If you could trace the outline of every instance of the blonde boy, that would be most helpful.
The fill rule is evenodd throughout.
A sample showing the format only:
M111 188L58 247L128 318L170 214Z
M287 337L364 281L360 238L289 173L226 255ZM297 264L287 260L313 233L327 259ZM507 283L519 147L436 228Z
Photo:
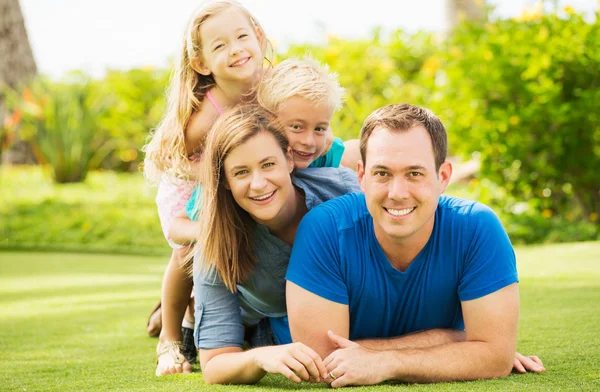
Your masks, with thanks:
M292 149L293 159L297 168L316 167L339 167L345 148L342 140L333 136L330 127L331 118L335 110L341 108L344 90L339 84L335 73L330 73L327 65L321 65L311 58L299 59L292 58L284 61L277 65L270 74L259 86L257 96L259 104L273 113L279 120ZM332 138L333 142L329 148Z

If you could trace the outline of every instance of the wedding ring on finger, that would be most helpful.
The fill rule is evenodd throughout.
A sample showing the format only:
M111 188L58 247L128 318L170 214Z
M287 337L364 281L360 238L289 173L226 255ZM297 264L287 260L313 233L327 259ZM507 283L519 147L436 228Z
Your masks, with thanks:
M332 380L334 380L336 379L336 377L330 370L329 375Z

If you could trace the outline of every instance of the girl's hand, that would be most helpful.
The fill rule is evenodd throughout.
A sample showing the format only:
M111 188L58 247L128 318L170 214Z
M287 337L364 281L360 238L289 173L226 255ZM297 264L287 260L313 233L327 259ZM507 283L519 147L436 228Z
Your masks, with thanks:
M325 379L327 374L321 358L317 353L307 346L301 343L293 343L288 345L261 347L251 350L255 361L258 367L269 373L281 374L297 384L302 381L319 382Z

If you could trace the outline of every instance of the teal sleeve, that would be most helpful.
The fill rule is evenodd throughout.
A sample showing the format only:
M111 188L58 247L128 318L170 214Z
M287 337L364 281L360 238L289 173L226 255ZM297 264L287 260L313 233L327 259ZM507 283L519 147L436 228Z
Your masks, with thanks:
M186 214L190 220L196 220L198 212L197 205L200 201L200 195L202 188L199 186L195 188L195 189L187 203L185 209Z
M335 137L333 143L331 147L327 154L318 158L309 165L310 168L329 167L339 167L342 159L343 154L345 150L345 146L342 139Z

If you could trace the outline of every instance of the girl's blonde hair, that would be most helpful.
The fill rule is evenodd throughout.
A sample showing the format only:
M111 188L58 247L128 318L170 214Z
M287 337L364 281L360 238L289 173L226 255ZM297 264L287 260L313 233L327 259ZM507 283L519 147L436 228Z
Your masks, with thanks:
M323 65L309 57L302 59L292 58L285 60L273 68L272 73L260 83L257 92L258 103L275 114L280 105L295 95L311 101L315 104L323 104L337 111L341 106L345 91L339 84L336 73L330 72L327 64Z
M263 55L267 55L268 50L271 46L265 35L261 26L248 10L236 1L228 0L206 2L193 15L188 24L184 37L180 60L172 74L167 94L167 111L151 138L150 142L142 149L146 154L144 162L144 175L152 183L157 184L163 172L168 173L170 177L187 179L190 171L190 165L186 150L184 133L192 114L201 107L201 103L207 92L216 84L212 75L206 76L195 71L192 66L192 61L201 58L202 50L201 34L200 30L203 23L210 18L232 7L238 8L249 20L257 35Z
M253 237L256 224L248 213L237 204L230 191L226 189L226 179L223 166L225 160L233 150L261 132L267 132L275 138L285 157L291 159L288 153L288 141L273 115L258 105L242 105L218 119L207 136L198 181L203 185L202 195L195 209L199 214L200 229L195 250L198 254L199 267L205 272L216 271L220 279L231 292L237 292L236 284L243 282L252 273L257 261Z

